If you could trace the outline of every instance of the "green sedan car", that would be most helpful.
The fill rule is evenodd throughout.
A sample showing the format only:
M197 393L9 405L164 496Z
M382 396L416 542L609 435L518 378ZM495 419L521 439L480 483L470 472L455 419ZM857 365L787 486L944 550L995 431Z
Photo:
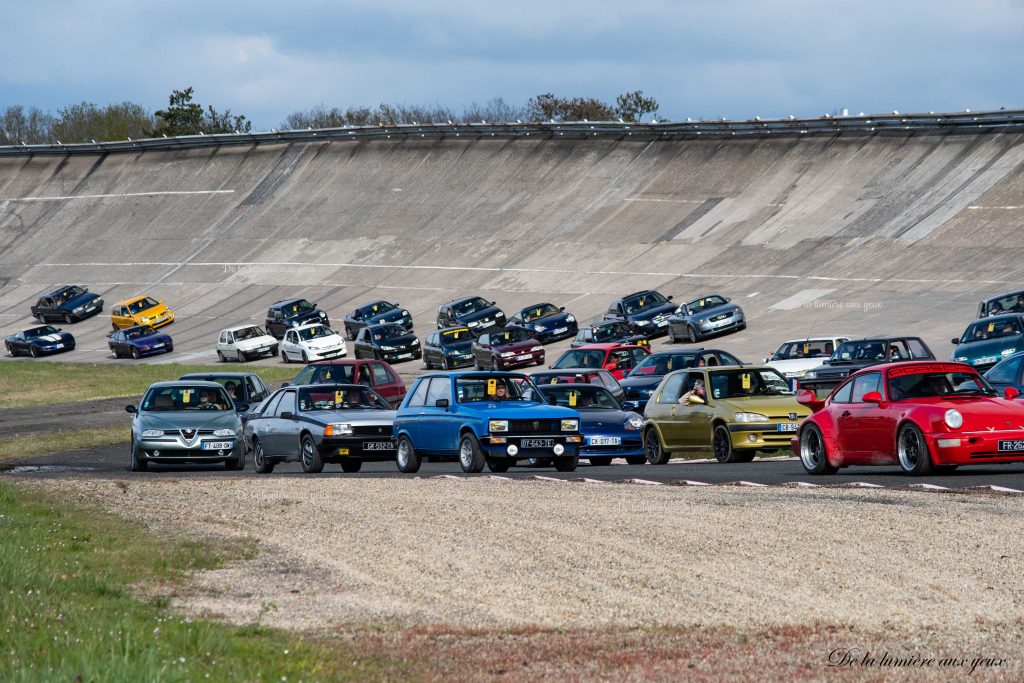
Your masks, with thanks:
M799 404L786 379L775 369L765 366L725 366L686 369L666 374L645 407L643 433L645 456L650 464L666 464L672 456L712 451L719 462L750 462L759 451L769 453L788 448L801 420L810 414L810 409Z
M223 463L228 470L240 470L244 468L244 455L242 423L238 413L247 411L248 406L236 406L221 385L216 382L194 380L156 383L148 388L139 406L129 405L125 410L133 415L130 454L130 470L145 471L150 463L172 464L191 463Z

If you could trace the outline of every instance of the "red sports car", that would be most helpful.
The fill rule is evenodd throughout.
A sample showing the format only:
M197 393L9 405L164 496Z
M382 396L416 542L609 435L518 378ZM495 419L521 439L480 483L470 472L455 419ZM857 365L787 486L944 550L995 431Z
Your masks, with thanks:
M852 375L825 399L818 399L810 389L800 390L796 400L814 411L801 424L791 446L809 474L832 474L839 468L854 465L899 465L906 474L921 475L954 469L960 465L1024 461L1024 403L1012 400L1020 393L1011 387L1001 396L970 366L959 362L919 361L872 366Z

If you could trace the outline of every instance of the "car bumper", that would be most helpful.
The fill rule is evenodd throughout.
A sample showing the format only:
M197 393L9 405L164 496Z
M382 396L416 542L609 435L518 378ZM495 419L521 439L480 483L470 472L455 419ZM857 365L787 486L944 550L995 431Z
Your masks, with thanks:
M935 464L944 465L969 465L973 464L1019 462L1024 461L1024 431L1019 430L1011 431L1007 430L1002 432L931 433L924 435L932 454ZM1018 450L1010 451L1000 451L1000 442L1017 442Z
M543 364L545 357L545 352L543 350L535 352L530 352L523 354L519 354L512 358L496 358L495 365L497 370L505 370Z
M347 356L347 346L342 346L342 347L335 349L323 351L306 351L307 358L311 361L318 360L325 360L343 357Z
M608 435L588 435L584 438L584 442L580 449L580 457L598 456L624 457L644 455L644 448L638 431L627 437L620 434ZM613 445L591 445L591 440L595 438L599 439L605 437L619 438L621 443Z
M378 355L384 360L390 362L398 362L410 360L419 359L422 357L422 349L418 348L414 349L410 349L397 351L378 351Z
M252 359L264 357L276 357L279 349L279 344L268 345L267 350L262 351L254 349L240 351L244 359Z
M155 329L168 325L174 322L174 317L173 313L169 313L162 317L148 323L138 323L141 324L147 324L151 327Z
M320 445L320 455L325 462L334 463L355 459L366 461L390 461L395 459L396 451L396 442L388 435L383 435L379 437L366 436L338 437L324 438Z
M37 351L39 355L53 355L69 351L75 350L75 344L66 344L60 348L44 348L36 347Z
M74 321L79 322L94 316L102 312L102 306L97 306L90 309L89 308L77 313L73 312L69 312Z
M715 322L702 322L698 324L698 329L702 335L709 335L742 330L746 327L745 318L735 316L732 318Z
M578 323L570 323L564 326L558 326L552 329L547 330L542 333L536 333L536 339L542 343L546 344L551 343L575 336L578 332Z
M204 437L190 447L178 439L172 440L144 439L137 442L137 455L143 459L151 462L184 463L221 462L242 457L244 449L242 438L224 439L218 439L214 437ZM231 444L229 448L219 449L209 449L203 448L203 443L214 443L224 442Z
M737 450L750 449L782 449L791 448L795 433L799 426L800 421L786 422L777 422L751 423L739 423L727 425L733 442L733 448ZM780 426L784 431L780 432Z
M557 435L513 436L489 436L481 439L481 446L486 456L490 457L519 459L561 457L574 457L579 455L583 439L582 435ZM539 445L538 441L543 441L545 445Z
M139 355L144 357L149 356L158 355L162 353L167 353L173 351L173 344L166 344L165 346L157 348L146 347L148 348L134 347L134 348L138 349Z
M465 357L459 357L445 356L446 359L450 368L456 368L472 366L474 362L472 355Z

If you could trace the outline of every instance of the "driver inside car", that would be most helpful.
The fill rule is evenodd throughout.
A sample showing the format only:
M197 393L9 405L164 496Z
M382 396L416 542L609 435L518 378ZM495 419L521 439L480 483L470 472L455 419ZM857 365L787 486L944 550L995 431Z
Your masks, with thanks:
M691 396L699 398L702 400L706 399L704 383L702 379L697 379L694 383L690 390L682 394L679 398L677 402L684 405L688 404Z

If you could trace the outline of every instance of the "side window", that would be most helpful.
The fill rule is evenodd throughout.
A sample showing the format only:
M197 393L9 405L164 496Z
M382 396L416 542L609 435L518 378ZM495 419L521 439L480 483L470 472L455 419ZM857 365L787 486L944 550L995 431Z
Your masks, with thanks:
M427 392L427 387L429 383L429 379L421 379L417 384L408 403L408 407L424 406Z
M358 332L357 339L358 342L365 342L369 339L368 329L370 328L364 327Z
M316 368L315 366L308 366L299 372L293 381L293 384L300 385L308 384Z
M482 334L477 341L480 346L486 346L490 344L490 334Z
M279 392L269 399L261 414L265 416L274 416L280 403L281 398L284 392Z
M643 361L648 354L643 350L639 348L629 350L633 360L633 367Z
M261 398L261 393L255 384L252 377L247 377L245 381L246 387L246 392L250 403Z
M718 357L720 365L740 365L742 364L740 360L734 356L728 353L724 352L717 352Z
M881 391L880 387L881 373L869 373L856 377L853 382L852 402L857 403L862 401L865 394L875 391Z
M986 379L993 383L1012 384L1017 384L1021 369L1024 356L1019 356L1000 363L987 373Z
M626 370L632 368L634 364L631 350L627 349L621 349L611 353L610 363L615 365L619 369Z
M431 333L427 335L426 344L432 346L438 346L438 333Z
M848 380L833 396L832 401L838 403L851 403L851 395L854 382Z
M606 372L600 372L591 377L590 383L597 384L602 384L609 390L614 392L616 388L617 382L611 374Z
M372 363L373 382L375 385L379 385L391 383L393 380L387 370L386 366L380 363Z
M272 309L268 309L267 316L267 318L271 320L275 318L274 313L275 313L274 309L270 308Z
M370 369L368 365L364 364L359 367L356 383L367 386L371 386L373 383L371 377Z
M576 340L582 342L586 340L586 335L587 331L585 330L579 330L576 336Z
M291 343L297 343L298 341L297 333L292 330L287 333L287 340Z
M686 375L680 373L668 377L659 396L658 401L659 404L675 404L682 392L681 389Z
M909 350L906 341L902 340L896 340L889 342L888 357L890 361L894 361L907 360L911 358Z
M112 337L113 341L120 342L124 340L124 336L123 332L116 332Z
M440 399L447 399L451 404L451 379L448 377L433 377L430 380L426 396L426 406L434 406L436 401Z
M290 412L294 413L296 408L296 391L284 391L282 397L275 410L275 416L279 416L285 412Z
M910 349L914 359L925 358L931 358L931 355L920 340L915 339L908 340Z

